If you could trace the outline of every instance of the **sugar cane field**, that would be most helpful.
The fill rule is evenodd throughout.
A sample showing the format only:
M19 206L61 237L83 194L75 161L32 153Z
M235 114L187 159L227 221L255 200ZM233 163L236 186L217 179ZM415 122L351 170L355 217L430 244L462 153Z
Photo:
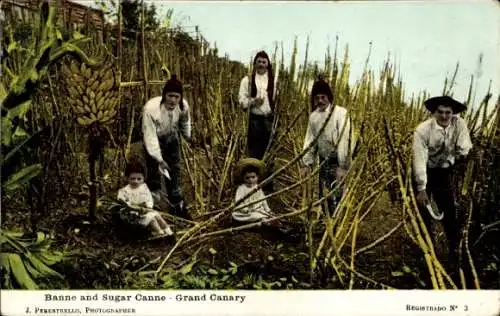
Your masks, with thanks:
M498 289L500 285L500 100L489 91L476 91L472 76L464 114L474 147L455 182L461 230L459 275L453 278L448 270L446 234L436 220L430 232L423 223L412 186L412 143L415 127L430 116L422 103L430 96L424 92L405 101L404 76L389 58L380 73L366 67L362 75L351 85L349 48L336 45L326 52L322 65L307 61L308 45L300 48L296 41L289 62L285 64L283 47L268 52L276 75L275 123L271 144L262 160L274 167L264 182L274 181L274 192L268 196L269 206L281 220L294 229L283 235L254 224L235 226L231 221L235 195L234 170L237 162L247 155L248 116L238 104L238 91L241 79L252 72L249 66L222 56L199 34L193 35L180 28L167 28L144 23L145 9L136 29L127 29L125 23L96 23L87 19L80 26L65 22L63 10L45 3L18 18L16 7L2 2L3 23L0 99L2 103L2 221L0 262L3 288L48 289L457 289ZM148 99L161 95L164 82L174 74L185 84L183 96L190 104L193 143L182 142L181 185L192 219L174 217L167 202L156 207L175 232L175 239L150 240L126 236L112 215L118 189L124 186L126 161L142 150L142 109ZM299 160L304 156L303 143L311 108L311 84L320 75L330 83L336 102L347 108L353 127L351 166L345 180L345 190L334 217L321 211L324 200L317 191L319 166L306 176L300 172ZM452 94L456 73L446 79L443 74L443 94ZM298 49L306 52L305 60L297 60ZM472 95L485 95L476 102Z

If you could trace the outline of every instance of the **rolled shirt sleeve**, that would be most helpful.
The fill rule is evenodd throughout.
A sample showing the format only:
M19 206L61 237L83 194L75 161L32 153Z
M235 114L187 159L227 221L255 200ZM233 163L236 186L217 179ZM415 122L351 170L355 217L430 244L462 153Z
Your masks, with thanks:
M142 124L143 138L146 149L150 156L159 162L163 161L157 133L156 134L156 129L155 124L151 116L152 115L145 110L143 114Z
M349 168L351 155L350 148L350 143L352 138L351 131L351 124L349 116L347 115L347 111L344 111L340 117L338 122L339 134L337 150L337 154L340 167L346 170Z
M315 144L309 148L305 154L302 159L302 161L305 166L309 166L313 165L315 159L317 148L317 144ZM303 149L304 150L309 147L312 142L313 142L314 138L312 122L311 117L308 121L308 124L304 142Z
M427 172L428 150L427 145L424 139L424 135L417 129L414 133L413 142L413 168L414 176L417 187L417 191L421 191L426 189L427 181Z
M249 80L248 75L241 80L238 98L240 106L245 110L248 109L250 101L249 84Z
M470 133L466 123L464 119L460 118L458 118L457 125L458 132L458 136L455 151L456 149L456 154L460 156L467 156L472 148L473 146L470 136Z
M180 130L182 134L187 140L191 140L191 119L189 105L186 100L183 100L184 107L184 111L180 112L179 117L179 124Z

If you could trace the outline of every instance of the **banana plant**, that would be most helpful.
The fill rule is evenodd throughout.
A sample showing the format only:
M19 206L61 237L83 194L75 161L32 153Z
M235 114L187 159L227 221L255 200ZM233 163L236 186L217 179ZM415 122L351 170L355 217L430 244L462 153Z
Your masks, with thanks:
M4 158L3 154L0 159L3 179L8 179L2 183L2 192L19 189L42 171L42 164L24 161L30 159L18 159L27 157L31 155L22 154L23 150L29 148L28 142L31 138L23 127L26 115L31 108L33 95L48 74L51 67L67 56L70 56L92 69L103 67L103 60L91 59L79 46L92 39L76 32L71 39L63 38L61 32L57 26L57 9L55 1L43 1L40 6L40 18L33 28L31 43L26 48L16 41L12 31L11 26L6 28L6 35L2 40L6 40L7 55L2 62L2 71L6 74L1 78L0 85L1 122L2 127L1 144L1 153L8 153ZM14 66L9 62L17 59L23 61Z
M31 104L32 97L36 89L45 78L51 66L55 64L63 58L67 56L71 56L84 63L91 68L100 68L103 62L88 57L78 46L90 40L91 38L78 35L71 39L65 40L57 26L56 14L57 10L55 0L50 3L44 1L40 7L40 17L39 24L33 27L33 38L28 48L21 47L14 40L11 30L7 28L8 48L8 56L3 60L2 68L9 82L8 89L2 88L5 95L1 101L1 109L2 125L6 125L9 127L7 136L12 135L17 129L19 124L19 120L8 119L9 113L15 112L13 116L19 116L27 112ZM28 51L27 57L21 67L20 71L16 73L8 67L7 60L10 54L15 54L17 51Z
M2 272L0 274L2 288L12 288L16 287L28 289L37 289L38 286L34 280L56 276L54 277L63 278L60 274L48 267L63 259L63 253L50 250L50 241L45 234L38 232L34 238L25 237L22 233L16 233L3 230L0 230L0 268ZM0 157L0 163L2 166L2 174L7 180L1 183L2 195L11 193L24 187L31 179L39 174L42 168L41 164L35 164L27 166L18 170L14 170L5 166L13 166L12 159L24 147L31 137L26 137L5 155ZM2 134L5 127L6 126L2 125Z
M2 167L2 186L1 184L2 195L19 189L29 182L31 179L39 174L42 168L41 164L34 164L17 169L17 165L12 158L19 154L29 141L31 139L28 135L21 131L21 127L17 127L14 133L9 133L12 125L4 124L4 118L2 118L2 124L1 128L2 138L2 152L0 155L0 164ZM12 120L17 119L24 114L32 103L28 101L24 103L6 113L5 120ZM0 84L0 102L2 102L5 97L5 95L2 82ZM4 149L9 149L5 155L4 154ZM18 108L22 106L22 110Z
M49 267L62 259L62 253L50 250L50 240L42 233L37 233L35 238L26 238L23 234L0 230L0 254L1 284L2 288L14 288L37 289L38 285L34 280L55 276L62 279L61 275ZM18 168L18 160L12 158L18 155L32 138L24 133L19 133L20 127L16 128L14 134L8 134L12 125L4 124L2 119L2 149L11 147L5 155L3 149L0 155L0 164L2 168L2 178L1 190L3 195L14 192L22 188L41 172L42 165L38 163ZM5 113L5 120L18 119L29 107L32 101L28 101ZM5 99L5 90L0 82L0 102ZM22 107L21 112L18 107Z
M43 166L39 163L25 165L20 158L32 137L23 129L22 124L32 105L32 97L41 82L45 79L50 67L66 56L72 56L91 67L100 67L102 64L90 58L77 46L91 38L77 36L72 39L64 41L60 32L57 27L55 1L49 5L46 1L41 4L39 24L34 27L32 41L28 48L20 47L13 39L12 33L7 32L10 42L8 46L8 55L2 60L2 69L6 75L0 82L1 126L1 147L0 162L2 174L2 182L1 187L2 195L12 193L22 188L41 172ZM23 234L0 230L0 266L2 270L2 287L7 288L17 287L29 289L35 289L39 287L34 280L52 276L63 278L60 274L48 267L61 260L64 255L60 252L50 250L50 241L45 234L38 232L34 238L27 237ZM16 74L8 65L7 60L18 52L23 50L30 52Z
M63 276L49 267L59 262L64 258L64 253L59 251L50 250L51 240L46 234L39 232L33 237L26 236L22 233L12 232L0 230L0 264L2 283L2 288L20 288L32 290L40 288L35 281L50 278L54 278L63 279Z

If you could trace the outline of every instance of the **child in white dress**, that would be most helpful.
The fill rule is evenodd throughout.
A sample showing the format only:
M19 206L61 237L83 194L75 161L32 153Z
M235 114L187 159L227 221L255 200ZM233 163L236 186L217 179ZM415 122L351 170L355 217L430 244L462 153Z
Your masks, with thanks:
M132 162L127 165L125 173L128 183L125 187L121 188L118 192L117 199L124 202L133 209L128 211L132 215L131 218L137 218L137 223L145 227L150 227L154 236L169 236L174 234L169 226L157 211L152 210L153 206L153 198L148 186L144 183L145 177L145 169L143 165L138 162ZM139 214L140 210L133 207L136 206L143 207L151 209L142 214Z
M264 193L262 189L259 189L250 196L243 202L236 207L232 214L232 218L236 221L241 222L255 222L268 219L274 216L269 207ZM235 179L238 184L235 200L236 202L244 198L247 194L255 189L258 185L260 176L264 169L264 165L262 161L252 158L244 158L238 164L235 173ZM278 220L274 220L265 224L282 229L282 225Z

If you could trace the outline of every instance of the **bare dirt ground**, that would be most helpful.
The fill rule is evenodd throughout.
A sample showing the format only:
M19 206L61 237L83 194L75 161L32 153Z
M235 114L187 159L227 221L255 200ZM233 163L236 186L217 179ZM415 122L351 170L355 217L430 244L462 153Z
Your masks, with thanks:
M100 209L96 223L85 224L87 212L87 198L76 183L69 186L67 194L53 195L46 208L49 212L39 222L38 231L55 232L56 247L71 251L66 261L55 267L66 277L66 284L52 284L48 287L68 287L73 289L92 288L125 288L132 286L123 280L123 270L136 271L148 265L155 269L174 244L173 240L142 241L123 237L109 219L109 214ZM196 252L199 259L221 268L232 262L238 265L242 279L247 273L269 280L294 277L298 281L293 288L346 288L349 281L350 273L339 278L335 272L319 267L310 283L308 248L305 241L305 229L299 225L293 236L284 236L262 228L234 232L211 238L200 243L189 244L176 251L168 263L168 267L178 267ZM356 271L376 281L392 287L401 289L432 288L422 252L408 237L403 225L383 242L356 256L354 264ZM403 220L400 208L391 204L388 195L383 195L369 215L360 223L357 241L357 250L367 246L397 226ZM9 200L9 211L3 214L4 227L28 227L30 211L23 198ZM496 269L484 269L490 260L479 247L472 249L482 288L500 288L500 277ZM433 233L437 235L435 247L438 257L446 267L446 240L440 224L436 222ZM370 282L357 278L352 288L380 288ZM348 241L342 252L344 258L349 258L351 250ZM280 201L275 199L270 202L272 208L280 208ZM314 237L314 242L318 243L322 235L320 230ZM113 190L108 190L107 195L114 196ZM224 221L221 225L227 227L230 222ZM223 228L213 226L213 230ZM187 192L188 197L193 192Z

